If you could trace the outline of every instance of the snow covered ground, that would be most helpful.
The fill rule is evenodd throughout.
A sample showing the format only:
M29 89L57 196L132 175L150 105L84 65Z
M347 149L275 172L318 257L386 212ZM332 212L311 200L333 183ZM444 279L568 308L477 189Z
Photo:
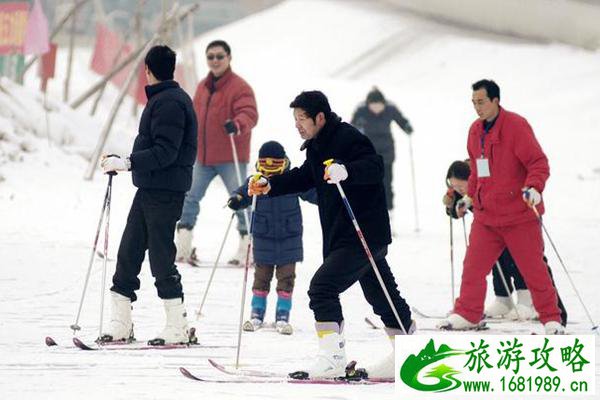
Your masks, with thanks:
M596 296L600 281L594 267L600 256L598 152L600 145L598 110L600 106L600 55L561 45L536 43L441 25L383 7L345 1L293 0L197 38L196 54L202 55L207 42L220 37L232 44L234 69L255 87L261 118L253 136L252 155L264 141L274 139L284 144L295 166L304 158L288 104L300 90L321 89L329 96L333 109L346 119L375 83L412 121L420 231L416 234L407 139L397 128L395 176L396 208L394 224L398 232L388 256L403 294L409 302L426 312L440 314L450 308L448 222L441 205L446 168L452 160L465 158L466 131L475 115L470 104L470 83L484 77L493 78L501 85L503 106L527 117L550 160L552 174L544 194L547 207L546 224L596 322L600 319L600 305ZM0 166L5 181L0 182L0 389L2 399L73 398L186 398L199 395L211 399L248 398L332 399L395 398L392 384L373 387L229 384L199 384L183 378L176 369L181 365L206 376L221 376L205 361L210 357L227 364L234 363L243 270L219 269L201 320L195 323L201 344L224 347L173 351L86 352L44 346L44 336L54 336L60 343L69 344L72 336L68 327L74 320L107 179L98 172L92 182L81 179L87 163L79 153L48 144L43 132L44 112L32 106L26 110L39 127L23 134L36 150L22 155L24 161L8 161ZM305 223L305 263L299 264L292 315L295 333L287 338L268 330L243 335L242 364L256 369L267 364L273 371L288 371L312 357L317 348L306 292L311 275L320 263L321 240L316 207L303 204ZM368 328L362 318L373 315L356 286L343 295L348 358L369 361L389 351L382 332ZM203 260L214 260L230 215L223 207L228 194L218 181L208 189L196 231L195 243ZM147 265L142 266L142 288L133 312L137 338L151 338L163 325L163 312ZM114 258L134 191L127 173L114 179L109 254ZM547 254L571 320L570 333L589 333L590 325L555 255L548 245ZM87 108L66 119L78 122L81 131L63 124L76 144L92 147L116 90L109 90L97 117L87 118ZM81 321L81 336L91 341L97 334L102 261L98 260L94 266ZM189 315L198 307L210 269L181 268ZM128 149L135 132L136 120L123 111L112 136L113 149ZM78 94L98 78L87 69L90 50L78 53L73 93ZM464 249L461 226L454 226L457 283ZM542 331L537 324L501 325L517 332ZM225 248L225 259L235 252L237 240L232 234ZM52 82L50 98L60 98L60 79ZM435 321L416 318L420 328L433 328ZM35 79L27 78L28 91L38 86ZM202 59L198 60L200 77L206 73ZM4 118L0 123L5 131L11 120ZM272 297L267 315L274 317ZM108 262L109 277L115 264Z

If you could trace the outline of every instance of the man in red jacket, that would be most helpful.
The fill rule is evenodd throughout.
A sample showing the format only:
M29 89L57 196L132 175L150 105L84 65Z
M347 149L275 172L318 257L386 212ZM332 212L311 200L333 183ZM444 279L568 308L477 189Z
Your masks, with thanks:
M469 177L467 194L456 206L457 215L461 218L472 205L474 219L470 235L470 244L465 255L460 294L456 301L453 313L438 326L443 329L467 330L476 328L483 316L486 287L486 277L505 247L510 251L531 293L533 303L547 334L564 334L564 328L560 323L560 311L558 307L557 294L543 260L543 241L540 223L532 208L536 207L540 215L545 211L541 194L549 175L549 167L547 158L536 139L528 122L518 114L507 111L499 106L500 90L497 84L490 80L482 80L472 84L473 94L472 101L479 118L471 125L467 146L472 172Z
M178 261L192 261L195 257L192 247L192 234L200 209L200 203L209 185L216 176L220 176L230 194L242 184L239 178L246 177L247 165L249 161L251 130L257 123L258 115L254 92L247 82L231 70L231 48L225 41L217 40L210 43L206 49L207 64L210 70L207 76L198 84L193 102L198 122L198 152L196 162L194 166L192 187L186 195L181 218L178 224L176 242ZM248 233L243 211L237 213L240 238L238 252L230 262L239 265L244 261L248 242ZM236 170L230 135L234 135L234 140L240 170ZM225 128L226 122L230 128Z

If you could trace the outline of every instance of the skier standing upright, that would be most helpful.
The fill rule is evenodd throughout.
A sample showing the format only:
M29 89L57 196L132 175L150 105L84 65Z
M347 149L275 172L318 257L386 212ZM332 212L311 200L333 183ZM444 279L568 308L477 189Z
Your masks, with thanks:
M277 280L277 301L275 309L275 325L278 332L284 334L292 334L293 330L289 322L295 278L296 263L303 260L303 245L302 236L303 232L302 215L298 197L316 205L316 191L312 189L307 192L275 197L258 197L254 213L253 238L252 247L255 265L251 311L251 319L243 324L244 331L253 331L262 327L266 310L271 281L275 272ZM275 141L267 141L260 147L256 170L268 178L289 171L290 162L282 145ZM248 193L248 182L237 189L229 199L227 205L233 210L243 209L251 205L252 200Z
M480 80L472 85L472 101L479 118L470 127L467 144L471 173L469 177L467 193L457 204L457 217L462 217L468 208L473 207L474 217L464 264L460 292L452 314L440 324L440 328L462 330L475 328L483 317L486 288L486 277L503 250L507 248L517 264L530 291L533 303L547 334L559 334L564 333L558 306L557 294L543 259L543 241L540 222L531 207L536 207L540 215L545 211L541 193L549 176L548 160L527 121L518 114L504 110L500 105L500 87L492 80Z
M276 196L307 191L313 187L317 189L318 206L323 238L323 263L314 274L309 289L310 307L314 313L319 349L315 362L311 366L291 375L295 377L333 377L345 375L346 359L344 344L344 320L339 295L358 281L366 299L383 321L386 332L391 338L406 331L411 334L415 329L408 304L400 295L394 277L386 260L387 247L391 242L389 219L385 204L385 193L383 185L383 164L381 156L377 155L369 139L352 126L344 122L332 111L325 95L318 91L307 91L298 95L290 105L293 110L296 127L304 142L301 149L306 150L306 159L303 165L281 175L249 181L249 194ZM348 199L394 305L401 319L402 327L396 319L380 285L338 191L335 183L342 183ZM371 377L394 377L394 358L392 352L379 363L366 369ZM334 159L327 167L324 162Z
M200 203L204 196L208 187L215 177L220 176L229 194L239 187L238 175L245 177L249 160L251 131L258 121L258 114L254 92L248 83L231 69L231 48L225 41L216 40L208 44L206 51L206 57L209 73L198 85L193 99L194 107L198 120L198 148L197 159L193 169L193 179L191 188L186 195L181 218L177 226L176 244L178 261L189 261L193 255L192 236L200 209ZM237 213L238 221L239 241L238 250L230 263L241 264L244 260L249 239L243 211ZM233 140L236 147L239 165L236 166L229 134L223 126L231 120L235 127ZM236 171L237 166L240 170Z
M159 297L163 300L167 321L164 329L150 344L184 343L189 341L187 320L183 300L184 296L180 276L174 263L176 250L173 241L175 225L181 214L184 197L191 184L191 174L196 152L197 140L196 134L197 123L191 99L173 79L176 60L176 55L168 46L155 46L149 50L145 58L145 70L148 84L145 88L148 102L143 111L132 152L127 158L104 156L101 164L104 172L131 170L133 183L138 189L133 200L118 252L116 269L111 290L111 317L109 328L100 339L104 341L127 340L133 338L133 325L131 315L132 302L137 298L135 292L141 286L138 277L147 249L149 254L150 265Z

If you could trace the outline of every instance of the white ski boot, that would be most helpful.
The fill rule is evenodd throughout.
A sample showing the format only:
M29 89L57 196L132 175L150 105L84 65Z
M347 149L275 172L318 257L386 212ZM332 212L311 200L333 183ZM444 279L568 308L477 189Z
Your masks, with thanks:
M517 297L518 301L516 305L516 310L512 309L507 315L506 317L511 320L533 320L538 318L538 314L535 310L532 303L531 294L529 290L517 290Z
M293 329L292 325L288 322L284 320L280 320L275 322L275 327L276 331L280 334L286 335L290 335L293 334Z
M550 321L544 324L545 334L548 335L562 335L566 334L565 329L560 323L561 322L554 321Z
M242 327L243 330L249 332L253 332L258 330L263 327L263 321L257 318L252 318L252 319L245 321Z
M341 377L345 376L345 369L347 363L345 349L345 342L342 331L344 327L335 322L317 322L315 325L317 330L319 349L314 363L308 368L289 374L290 378L297 379L330 378Z
M484 313L486 317L491 318L502 318L506 317L513 308L513 304L509 296L496 296L494 302L486 308Z
M443 330L476 330L481 329L483 325L470 322L460 315L456 313L452 313L443 321L438 324L436 328Z
M101 342L125 341L130 342L134 340L133 326L131 314L132 306L130 298L115 292L111 291L111 318L108 331L102 334L98 341Z
M181 226L182 227L177 227L175 244L177 249L176 256L176 262L190 262L192 254L192 248L193 230L187 227Z
M394 379L395 375L395 335L404 335L404 331L398 329L385 327L384 329L392 346L392 351L385 357L376 363L365 367L364 369L368 378L389 379ZM416 322L412 321L411 325L407 332L411 336L416 330Z
M248 253L249 237L248 233L244 235L240 235L239 243L237 252L235 256L227 263L234 265L245 267L246 258ZM250 252L250 256L249 265L252 265L253 261L252 252Z
M186 316L186 312L184 304L181 298L177 298L173 299L163 299L166 316L166 325L162 332L158 334L156 338L149 341L149 345L160 345L186 343L193 342L190 336Z

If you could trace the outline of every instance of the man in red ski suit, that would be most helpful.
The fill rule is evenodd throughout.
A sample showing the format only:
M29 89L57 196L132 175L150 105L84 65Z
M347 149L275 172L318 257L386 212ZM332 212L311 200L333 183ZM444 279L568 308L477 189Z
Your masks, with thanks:
M457 215L462 216L471 205L475 215L470 234L470 242L465 256L460 293L453 312L439 327L462 330L475 328L483 316L486 287L486 277L505 247L510 251L531 293L533 303L547 334L565 333L560 321L560 311L558 307L557 294L543 260L543 240L540 222L532 207L536 207L541 216L545 210L541 195L549 175L548 161L526 119L515 113L507 111L499 106L500 90L497 84L490 80L482 80L473 84L473 103L479 118L470 127L467 145L472 173L469 177L467 194L457 205Z

